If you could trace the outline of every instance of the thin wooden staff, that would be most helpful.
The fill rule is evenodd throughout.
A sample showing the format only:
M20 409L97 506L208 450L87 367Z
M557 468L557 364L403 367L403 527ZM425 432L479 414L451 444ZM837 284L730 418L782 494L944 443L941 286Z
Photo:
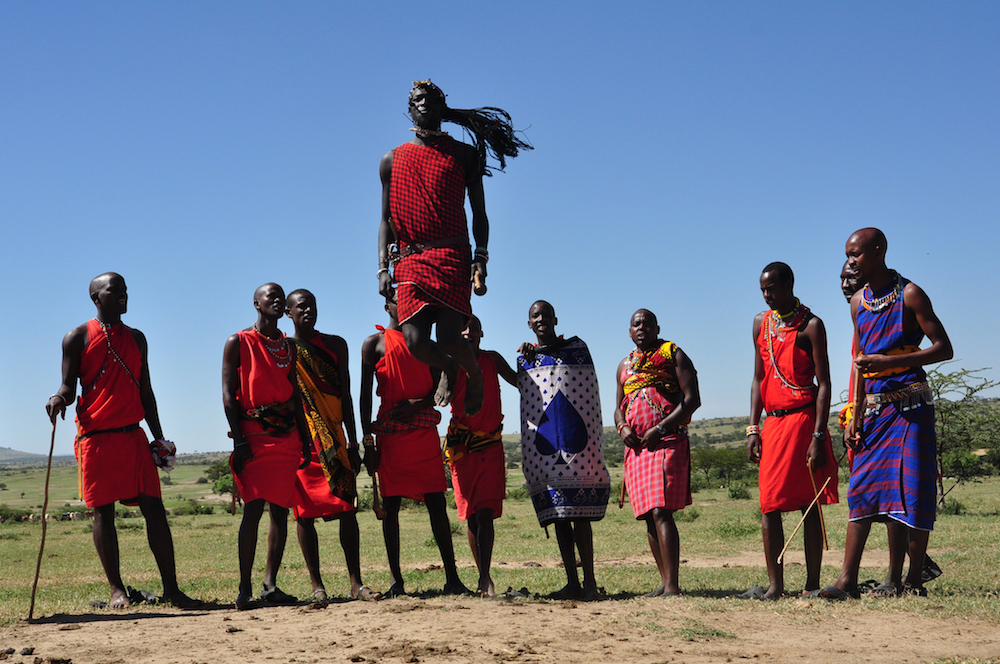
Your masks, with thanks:
M778 564L782 562L784 553L797 532L804 522L813 504L816 504L822 493L826 488L830 482L836 475L829 476L816 493L813 500L806 509L795 528L787 540L777 559ZM847 452L846 448L844 453L837 461L836 467L839 468Z
M623 508L626 496L626 483L624 475L623 475L620 495L618 507L621 509Z
M42 516L42 532L41 541L32 588L29 610L28 621L32 620L36 596L37 586L39 579L47 529L47 508L49 500L49 492L50 478L56 428L56 418L53 416L52 426L52 430L45 483Z
M377 476L377 472L373 472L371 476L372 477L373 495L373 512L378 520L384 520L387 515L386 511L382 508L379 493Z
M798 523L786 542L777 559L778 564L782 563L784 554L792 539L804 522L813 505L816 504L822 492L833 478L833 476L829 476L816 494L813 500L804 512Z
M823 540L824 550L829 550L827 534L825 527L825 521L821 504L817 502L816 506L818 510ZM814 472L813 459L809 457L808 464L808 470L814 491L818 496L820 492L818 492Z
M863 433L864 413L866 401L865 382L863 371L855 365L854 370L854 397L852 418L854 431L854 449L858 449L863 443Z

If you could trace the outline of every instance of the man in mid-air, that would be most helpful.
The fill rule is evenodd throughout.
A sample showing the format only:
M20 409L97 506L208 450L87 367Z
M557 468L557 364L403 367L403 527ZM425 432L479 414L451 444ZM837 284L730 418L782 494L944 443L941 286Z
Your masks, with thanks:
M381 160L382 210L378 244L380 293L387 298L396 282L400 327L412 356L441 372L434 396L435 405L446 406L451 401L460 367L466 371L468 379L463 407L469 417L480 411L483 399L483 381L472 347L461 335L471 314L471 279L485 280L488 257L489 223L486 213L482 177L491 173L486 161L488 149L503 170L507 158L532 147L515 137L507 112L491 107L470 110L449 108L440 88L428 80L415 82L409 96L409 111L416 134L411 141L388 152ZM463 126L476 140L476 147L454 140L440 128L443 120ZM470 203L475 251L471 250L464 206L466 191ZM400 250L394 272L390 274L391 247L395 242ZM431 327L437 325L437 344L431 339Z

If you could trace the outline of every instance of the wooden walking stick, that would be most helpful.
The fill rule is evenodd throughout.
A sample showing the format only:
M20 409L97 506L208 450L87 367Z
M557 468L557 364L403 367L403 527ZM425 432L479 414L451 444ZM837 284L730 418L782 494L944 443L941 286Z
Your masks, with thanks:
M854 449L857 450L863 443L863 434L864 412L866 403L865 382L863 371L855 365L854 370L854 395L852 419L854 431Z
M626 481L624 475L623 475L621 487L621 491L619 501L619 506L618 504L619 510L623 508L626 496Z
M816 493L813 500L804 512L798 523L786 542L777 559L779 564L783 561L783 556L795 534L802 525L813 504L817 503L818 499L835 475L830 475ZM836 465L838 469L842 461L848 450L845 450L844 454L839 458ZM824 540L825 538L825 528L824 530Z
M382 508L379 493L377 476L377 472L373 472L371 476L372 477L373 495L373 512L378 520L384 520L387 515L386 511Z
M47 529L47 508L49 500L49 490L50 478L56 428L56 418L53 416L52 426L52 430L45 483L42 516L42 530L41 541L32 588L29 610L28 621L32 621L38 581L40 574L40 568L42 561Z
M825 521L822 509L822 504L817 502L816 506L817 506L823 538L823 542L824 550L829 550L827 534L825 527ZM809 474L815 494L818 496L820 492L818 491L814 474L813 459L809 457L808 464L808 468Z
M813 505L816 504L822 492L833 478L833 476L829 476L826 480L815 496L813 500L804 512L798 523L786 542L777 559L778 564L782 563L784 553L800 527L801 527Z

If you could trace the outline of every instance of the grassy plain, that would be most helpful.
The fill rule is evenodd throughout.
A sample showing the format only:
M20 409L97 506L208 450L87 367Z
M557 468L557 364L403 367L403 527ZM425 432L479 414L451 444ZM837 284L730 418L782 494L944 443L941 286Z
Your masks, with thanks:
M1000 582L995 571L1000 568L1000 479L960 487L952 494L966 506L963 514L939 516L929 549L946 573L930 586L930 599L892 602L859 602L852 611L905 612L942 617L977 618L1000 624ZM751 500L731 500L724 489L696 492L693 506L678 514L682 559L681 582L694 609L709 611L733 610L736 606L757 610L727 597L765 581L755 488ZM181 587L193 596L229 604L235 598L237 583L236 538L240 517L225 512L229 502L211 494L210 485L197 483L206 465L177 465L163 489L167 509L184 508L190 499L216 502L214 514L171 516ZM88 600L106 599L106 582L93 548L90 522L58 521L49 524L35 615L85 612ZM497 526L494 578L499 589L525 587L544 596L565 583L555 542L539 527L529 500L508 500ZM635 521L628 503L622 511L613 503L606 518L594 526L598 582L612 597L628 597L651 590L658 580L648 548L644 526ZM11 624L26 616L41 531L39 523L0 523L0 624ZM425 597L435 596L445 581L424 509L417 507L402 511L402 562L408 592ZM146 544L142 518L118 519L124 578L131 586L160 592L159 576ZM369 511L359 515L364 581L377 590L389 586L380 524ZM0 504L40 512L45 469L0 470L0 479L8 488L0 493ZM328 590L336 596L348 593L344 562L337 535L338 522L318 523L323 569ZM847 522L846 504L825 510L831 549L824 562L823 583L833 582L839 570ZM292 528L279 581L284 590L302 597L309 596L309 581ZM54 468L51 485L50 511L78 508L75 467ZM452 510L454 541L463 580L473 586L476 578L463 527ZM881 579L884 569L871 560L886 549L885 530L875 525L868 547L872 551L861 577ZM802 565L790 564L785 579L789 591L801 588L805 575ZM523 486L520 469L509 470L508 490ZM260 584L264 561L262 536L254 579ZM785 515L786 533L795 526L797 515ZM613 484L620 482L621 468L612 468ZM361 476L362 491L371 491L368 477ZM767 610L784 611L787 604L778 603ZM790 547L801 552L801 536Z

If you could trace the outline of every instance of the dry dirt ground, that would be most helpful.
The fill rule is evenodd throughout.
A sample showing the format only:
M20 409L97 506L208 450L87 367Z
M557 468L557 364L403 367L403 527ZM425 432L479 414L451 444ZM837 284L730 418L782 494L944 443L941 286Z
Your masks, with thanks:
M692 596L668 599L612 599L587 603L517 598L484 599L469 597L400 598L378 602L336 601L327 604L261 608L239 613L230 606L211 606L190 612L161 607L138 607L125 611L82 609L80 613L48 616L0 629L0 649L15 648L7 661L32 662L189 664L224 662L521 662L568 663L597 661L635 664L661 662L808 662L846 664L857 662L932 662L944 658L1000 658L1000 631L995 624L958 618L942 618L895 610L885 602L922 602L932 613L934 599L866 599L842 605L787 597L776 604ZM742 559L686 560L687 565L739 565ZM35 648L31 655L19 655L25 647Z

